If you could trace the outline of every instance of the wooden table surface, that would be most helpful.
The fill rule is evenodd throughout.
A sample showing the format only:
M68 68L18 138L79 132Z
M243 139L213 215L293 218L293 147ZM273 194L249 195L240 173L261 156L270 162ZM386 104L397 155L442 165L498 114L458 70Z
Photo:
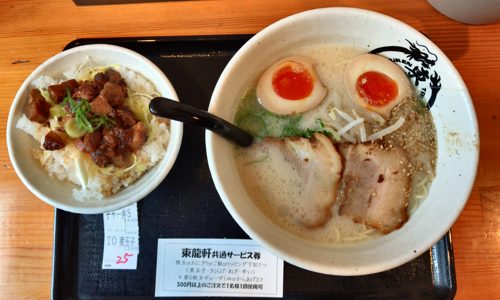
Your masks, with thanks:
M457 67L469 89L477 112L481 137L479 170L472 193L464 210L452 229L458 289L456 299L500 299L500 159L500 29L500 24L476 26L465 25L451 20L438 13L424 0L407 1L315 0L304 1L298 0L210 0L95 6L77 6L70 0L1 0L0 5L0 130L4 138L8 112L16 92L23 81L39 64L61 51L67 43L77 38L100 37L198 35L255 33L271 23L294 13L315 8L333 6L347 6L363 8L383 13L401 20L421 31L437 44ZM50 297L53 232L53 208L38 199L26 189L16 175L8 158L6 143L0 143L0 299L46 299Z

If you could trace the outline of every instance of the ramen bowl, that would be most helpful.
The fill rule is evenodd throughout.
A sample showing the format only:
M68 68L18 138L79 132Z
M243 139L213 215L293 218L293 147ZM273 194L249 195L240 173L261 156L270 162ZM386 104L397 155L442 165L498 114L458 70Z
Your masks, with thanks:
M222 73L211 98L209 111L227 120L234 121L239 102L248 87L274 62L288 55L290 50L317 43L330 43L360 48L385 56L398 64L407 74L420 96L427 104L433 117L437 133L437 153L436 174L425 199L401 228L378 238L354 244L336 245L311 241L290 233L278 226L263 213L250 197L238 172L234 157L234 145L207 130L206 137L207 153L210 170L217 190L228 211L245 232L253 239L289 263L311 271L334 275L360 275L381 272L401 265L424 253L449 230L463 209L472 188L477 169L479 137L475 112L466 86L452 63L438 47L418 31L397 20L375 12L350 8L327 8L303 12L283 19L269 26L254 36L236 53Z
M171 121L169 139L164 156L160 157L156 164L135 181L127 186L120 189L117 193L98 199L79 200L74 197L73 190L79 187L68 180L62 181L50 176L40 163L32 154L33 149L40 148L39 142L22 130L15 126L23 114L29 99L30 91L35 81L42 76L49 76L55 79L63 78L63 73L75 69L87 61L91 67L102 66L124 67L131 71L144 77L156 90L162 96L177 100L177 95L172 85L162 71L148 59L137 53L128 49L111 45L95 44L76 47L62 52L50 58L39 66L28 76L19 89L11 106L7 124L7 141L9 156L15 171L25 186L36 196L48 204L60 209L76 213L91 214L109 212L133 204L146 196L164 180L172 167L179 151L182 138L183 126L181 122Z

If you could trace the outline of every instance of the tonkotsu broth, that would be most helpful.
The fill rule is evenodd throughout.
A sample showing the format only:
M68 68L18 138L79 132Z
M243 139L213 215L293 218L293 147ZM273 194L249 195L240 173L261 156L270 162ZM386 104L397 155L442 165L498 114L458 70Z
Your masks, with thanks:
M303 194L302 181L301 176L278 150L257 141L259 147L245 148L235 147L234 155L239 174L250 197L265 215L286 230L306 239L329 244L349 244L377 237L383 235L376 230L361 224L354 223L349 217L338 215L339 201L336 201L332 209L332 216L325 226L312 229L307 228L296 222L294 216L301 213L298 209L301 199L309 196ZM367 52L363 49L327 44L320 44L301 48L288 54L312 58L316 62L315 67L319 78L328 91L326 98L313 110L301 114L300 127L309 128L316 126L318 119L329 120L331 108L335 107L365 118L365 127L371 131L388 126L380 124L380 117L359 107L350 100L345 89L343 79L343 70L345 65L353 57ZM403 127L380 141L385 146L390 147L392 143L401 146L406 150L414 168L412 190L409 201L408 213L411 214L425 197L434 175L436 155L436 136L431 114L424 109L418 113L413 109L418 105L416 98L407 100L393 110L397 112L386 122L392 124L400 115L412 114L412 123L406 121ZM255 97L253 93L255 86L249 88L238 111L242 111L246 101ZM272 128L275 124L268 124L267 134L277 137ZM337 195L337 199L343 195L341 187ZM413 135L407 137L408 132Z

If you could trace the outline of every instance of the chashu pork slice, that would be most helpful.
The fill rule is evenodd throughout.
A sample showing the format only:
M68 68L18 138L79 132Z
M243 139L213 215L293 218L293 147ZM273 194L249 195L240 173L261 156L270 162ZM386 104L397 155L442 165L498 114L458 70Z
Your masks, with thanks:
M406 209L411 188L411 175L405 172L409 162L406 153L402 148L396 147L385 149L376 143L371 144L341 145L339 149L344 159L345 163L341 184L344 188L344 193L341 200L339 214L349 217L355 222L362 223L386 234L402 226L408 218Z
M300 176L302 180L302 196L298 205L298 213L294 214L295 220L307 228L312 228L324 226L332 216L331 210L336 198L337 192L342 170L342 161L340 155L330 139L324 135L316 133L311 139L299 137L287 138L276 141L287 161L293 165Z

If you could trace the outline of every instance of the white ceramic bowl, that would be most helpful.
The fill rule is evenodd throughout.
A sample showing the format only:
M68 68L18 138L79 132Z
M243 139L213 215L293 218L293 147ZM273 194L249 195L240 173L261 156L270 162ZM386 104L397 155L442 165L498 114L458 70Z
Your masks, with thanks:
M397 60L401 66L427 71L429 76L419 83L418 88L425 100L433 102L431 110L437 131L438 145L437 175L431 186L428 197L415 212L402 228L380 238L351 246L334 246L306 241L283 230L266 218L249 197L238 175L233 157L233 145L208 131L206 135L207 153L210 170L217 189L226 207L233 217L249 236L269 249L289 263L316 272L337 275L360 275L384 271L406 263L426 251L448 231L463 209L472 188L477 169L479 140L476 116L467 88L454 66L438 47L422 34L402 22L375 12L350 8L327 8L303 12L283 19L269 26L250 39L235 55L222 73L211 99L209 111L227 120L233 120L239 100L250 83L269 66L293 49L309 44L327 42L365 48L367 52L378 48L382 55Z
M160 69L149 60L135 52L121 47L101 44L96 44L77 47L60 53L50 58L33 71L23 83L16 95L11 107L7 124L7 142L10 159L17 174L26 187L40 199L57 208L72 212L85 214L102 213L118 209L134 203L143 198L160 184L173 166L180 148L182 138L183 126L181 122L171 121L170 138L165 156L150 170L134 183L115 194L102 200L84 201L75 200L72 195L72 189L77 186L67 181L62 181L49 177L38 161L33 158L32 149L39 147L33 138L21 130L16 128L16 123L23 113L33 80L43 75L50 76L54 78L61 78L63 73L79 65L89 56L96 65L103 65L118 64L141 74L151 82L162 96L172 99L178 100L174 88Z

